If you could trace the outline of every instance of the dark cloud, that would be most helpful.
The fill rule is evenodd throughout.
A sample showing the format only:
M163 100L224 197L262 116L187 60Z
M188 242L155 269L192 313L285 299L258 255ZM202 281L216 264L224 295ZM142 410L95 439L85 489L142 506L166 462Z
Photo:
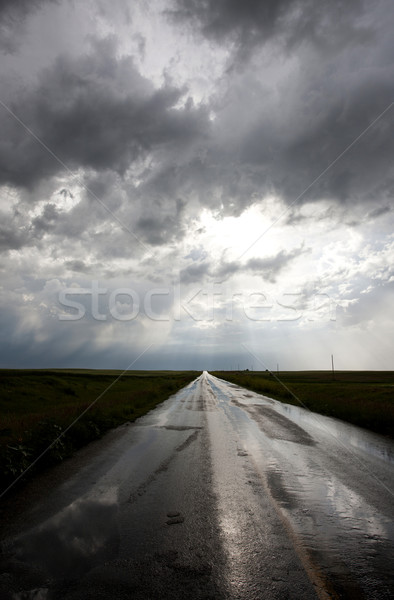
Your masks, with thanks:
M392 276L392 201L394 190L393 150L394 98L393 36L394 14L389 0L318 3L311 0L172 0L152 4L146 11L123 0L90 2L0 1L0 47L3 51L1 100L15 115L0 105L0 240L2 277L0 330L4 348L2 366L126 366L153 341L164 344L156 354L143 356L145 368L197 366L193 352L204 357L224 346L217 356L236 356L250 329L226 320L228 302L222 298L213 323L183 319L172 323L148 317L147 310L126 325L108 315L109 295L122 287L135 286L141 301L156 287L152 302L153 315L165 316L177 302L179 278L185 289L185 305L205 319L203 287L228 281L228 293L238 292L237 285L270 288L280 297L283 286L298 290L298 305L307 312L326 297L341 298L348 309L348 329L368 324L365 341L376 328L382 339L391 339L392 288L387 284ZM252 205L274 240L271 250L251 237L241 258L219 246L229 239L214 239L216 228L209 229L209 218L236 217ZM61 322L60 291L69 286L81 300L87 313L79 322ZM109 290L100 300L100 310L107 311L108 321L93 319L90 296L78 294L77 287L91 289L90 278ZM259 338L282 355L289 341L278 342L277 326ZM297 340L312 355L323 345L302 333ZM130 310L126 294L119 293L116 306L122 316ZM362 344L355 338L344 346L349 355ZM100 40L104 31L116 31L116 36ZM304 284L317 274L321 280ZM295 249L285 249L293 238Z
M62 215L54 204L49 203L44 206L42 211L39 215L32 218L30 214L22 209L23 207L16 206L12 210L1 215L0 238L0 247L3 252L10 250L19 250L26 246L39 245L41 240L47 235L55 232Z
M370 219L375 219L384 215L386 215L391 212L392 212L392 208L386 205L387 206L381 206L376 208L372 210L367 214L367 218Z
M392 185L394 172L390 160L394 147L393 139L388 133L394 122L394 106L380 116L390 106L393 96L394 86L389 86L382 80L378 84L378 89L372 89L369 82L365 81L355 90L349 90L346 98L336 99L326 107L327 114L316 122L285 147L281 157L274 167L279 190L289 199L303 195L303 199L310 198L326 198L343 202L377 199L384 197L387 187ZM377 123L368 128L375 120L379 119ZM312 184L311 189L306 189Z
M307 39L322 47L336 47L352 40L363 39L370 34L368 29L355 20L363 9L363 0L352 0L346 3L336 0L329 3L317 3L312 0L247 0L241 2L237 0L175 0L175 10L169 13L177 19L190 22L199 27L204 35L218 42L229 41L234 43L239 56L246 57L254 47L261 45L278 35L282 35L286 44L291 47Z
M253 67L229 83L229 90L224 102L217 107L216 118L212 125L212 135L193 145L190 155L165 155L156 169L145 173L139 192L146 195L162 194L170 198L179 195L189 200L193 197L202 205L217 211L218 215L238 215L252 203L272 194L279 196L287 203L325 200L348 207L357 203L376 204L387 204L392 196L394 185L394 172L391 158L394 151L394 139L391 133L394 123L394 105L390 107L394 94L394 72L390 65L381 65L377 57L370 56L371 71L365 69L363 55L356 51L339 65L335 59L316 63L312 55L305 56L305 69L299 77L290 78L281 92L268 90L256 81ZM349 76L352 62L354 72Z
M64 169L61 163L72 169L80 167L90 168L98 171L111 170L123 174L133 162L154 149L175 146L180 150L200 135L207 131L207 114L203 109L187 107L183 109L175 107L184 93L183 89L167 86L157 89L139 73L130 57L116 59L116 44L113 38L94 43L94 52L77 60L64 57L58 58L54 66L43 73L36 88L18 95L10 108L20 122L2 109L3 142L0 147L0 181L18 186L29 186ZM30 129L34 136L25 129Z
M0 214L0 248L2 252L6 252L9 250L19 250L30 243L34 235L34 228L26 215L18 206L14 206L8 211L2 211Z
M159 216L149 216L145 217L141 217L136 224L136 228L139 234L141 234L142 239L152 245L161 245L169 242L171 239L174 232L179 232L177 225L171 217L167 216L163 218Z
M12 13L21 15L25 15L29 10L33 10L42 4L44 0L0 0L0 21L8 17L6 16L11 16Z
M244 264L238 261L231 261L227 262L223 261L219 267L214 272L214 278L227 279L233 275L240 272L242 273L249 272L255 275L260 276L271 282L275 282L277 275L296 259L303 254L310 251L303 247L299 247L289 252L283 250L275 255L262 258L251 258Z
M183 214L185 206L185 202L179 198L175 201L171 200L171 196L167 199L162 193L161 197L151 198L151 202L148 207L143 209L141 215L134 223L134 230L139 237L145 242L154 246L168 244L175 239L181 239L185 232L183 221Z
M36 217L32 220L32 227L34 230L35 235L40 236L54 229L59 217L59 213L57 208L53 203L48 203L44 208L43 212L40 216Z
M204 278L209 272L210 268L209 262L200 262L202 263L192 264L185 268L180 271L180 279L181 283L189 284L192 283L201 282Z
M372 204L389 202L394 188L394 172L391 158L394 151L394 139L391 133L394 123L394 73L391 65L379 63L381 59L372 52L369 57L370 69L365 70L364 61L369 52L367 47L363 54L353 50L342 63L330 59L316 63L313 56L307 54L304 60L305 68L298 80L290 78L281 92L268 92L261 84L257 84L252 69L230 84L225 106L218 111L215 123L215 145L210 146L204 163L197 158L184 166L176 179L185 187L193 181L202 203L214 206L222 203L224 214L238 214L255 199L260 199L267 194L276 194L288 203L324 199L347 206L362 202ZM245 115L253 115L249 122ZM260 103L256 98L259 92L261 99Z
M2 252L10 250L21 249L26 243L28 238L24 233L14 230L16 229L4 220L0 227L0 248Z
M292 203L301 193L303 199L328 199L344 203L389 198L394 184L390 156L394 148L390 131L393 117L390 111L334 166L320 176L388 105L394 93L394 77L389 77L390 67L378 54L372 38L365 37L363 51L353 48L349 33L350 50L339 61L328 52L326 58L317 60L312 52L302 53L302 69L296 76L290 75L286 86L278 91L257 81L253 63L229 82L225 98L213 97L205 107L194 106L191 100L184 102L185 89L167 83L159 89L139 73L131 57L118 58L115 38L94 42L92 52L77 59L59 57L52 67L42 72L37 85L18 94L11 106L16 116L71 170L82 168L92 171L88 188L107 205L114 201L114 213L123 204L112 195L113 173L123 178L132 165L149 158L137 186L130 182L124 188L130 199L126 212L136 200L145 201L146 209L126 218L130 227L136 228L149 244L162 244L183 232L182 219L165 206L181 195L189 205L193 199L223 215L238 215L248 206L268 193L275 193ZM286 31L296 31L302 19L311 20L309 31L323 31L337 14L346 11L346 21L357 29L359 2L320 7L299 1L261 2L195 2L178 0L179 15L194 15L203 25L204 31L219 41L231 34L248 44L255 44L257 31L268 41L286 24ZM61 164L9 114L2 109L1 123L4 134L0 149L0 182L30 188L64 170ZM254 25L252 39L247 38L251 21ZM208 117L210 108L217 118L211 122ZM298 26L288 25L296 15ZM319 177L305 196L305 189Z
M56 4L58 0L0 0L0 49L7 53L11 53L15 51L19 44L20 39L20 35L23 30L24 23L28 15L38 10L41 6L49 3Z
M251 1L221 0L176 0L175 18L197 23L204 35L221 45L237 48L233 63L241 68L229 71L226 94L212 101L216 116L214 127L214 143L206 147L203 160L197 155L177 172L177 185L185 189L192 181L202 204L220 209L221 214L239 214L256 199L273 192L287 202L324 199L348 206L358 202L387 203L394 187L394 175L391 159L394 149L393 137L390 133L394 123L394 106L387 110L394 98L394 72L390 58L394 50L390 28L391 18L390 4L384 0L372 6L362 1L318 3L307 0ZM286 79L276 78L281 71L287 74Z
M65 261L65 266L72 271L79 273L88 273L92 271L91 267L84 262L84 261L76 259L76 260Z
M251 273L256 276L260 276L270 282L275 282L277 275L299 257L310 250L300 247L288 252L283 250L275 255L262 258L251 258L245 263L238 261L230 261L222 260L219 265L214 265L210 262L206 260L189 265L180 272L180 281L187 284L191 283L202 282L207 276L219 283L229 279L232 276L239 273Z

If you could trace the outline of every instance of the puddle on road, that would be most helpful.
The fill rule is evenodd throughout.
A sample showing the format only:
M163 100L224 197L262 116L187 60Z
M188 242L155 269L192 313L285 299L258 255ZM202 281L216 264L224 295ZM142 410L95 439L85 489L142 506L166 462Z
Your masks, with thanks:
M394 464L394 444L392 440L386 439L382 436L339 420L312 412L297 406L281 403L275 401L275 409L288 416L294 421L299 424L311 425L313 427L319 429L321 433L336 439L346 447L350 447L364 452L385 462Z
M335 478L322 473L315 473L316 484L307 479L302 488L294 491L297 507L285 507L289 512L302 541L310 555L330 581L334 583L334 588L341 597L358 598L369 597L390 598L389 588L393 585L392 565L394 561L394 530L392 520L378 513L360 496ZM366 589L368 596L361 594L360 589Z
M101 498L101 501L89 499L78 500L44 523L21 536L3 544L0 565L2 574L7 574L12 587L27 590L14 598L44 598L46 589L42 586L50 580L75 580L96 566L114 557L117 553L119 541L118 520L118 505L110 489L107 494Z

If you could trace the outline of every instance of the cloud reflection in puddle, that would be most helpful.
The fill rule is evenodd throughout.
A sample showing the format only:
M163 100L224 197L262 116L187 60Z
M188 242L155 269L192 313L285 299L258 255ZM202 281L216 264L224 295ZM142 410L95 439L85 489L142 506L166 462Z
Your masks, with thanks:
M10 548L14 559L21 563L32 565L39 568L51 578L62 579L76 579L98 564L113 557L117 552L119 539L118 522L118 504L107 499L99 501L91 499L81 499L76 501L49 520L13 541Z

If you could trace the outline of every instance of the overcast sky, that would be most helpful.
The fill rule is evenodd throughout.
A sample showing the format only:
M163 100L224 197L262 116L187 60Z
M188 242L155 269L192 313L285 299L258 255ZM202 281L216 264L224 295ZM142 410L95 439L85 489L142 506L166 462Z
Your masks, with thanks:
M392 1L232 0L86 0L1 0L0 5L0 125L1 367L190 368L329 369L333 353L337 369L394 369L393 288L394 241L393 216L394 172L394 14Z

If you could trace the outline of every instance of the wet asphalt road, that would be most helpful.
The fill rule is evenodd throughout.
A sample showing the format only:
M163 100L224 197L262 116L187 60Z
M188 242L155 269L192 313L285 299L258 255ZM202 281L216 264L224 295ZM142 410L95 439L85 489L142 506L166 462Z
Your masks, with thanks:
M340 422L265 398L205 373L134 425L123 425L29 485L2 505L2 553L0 567L0 597L18 599L176 598L282 599L338 598L383 599L394 597L394 444L381 437Z

